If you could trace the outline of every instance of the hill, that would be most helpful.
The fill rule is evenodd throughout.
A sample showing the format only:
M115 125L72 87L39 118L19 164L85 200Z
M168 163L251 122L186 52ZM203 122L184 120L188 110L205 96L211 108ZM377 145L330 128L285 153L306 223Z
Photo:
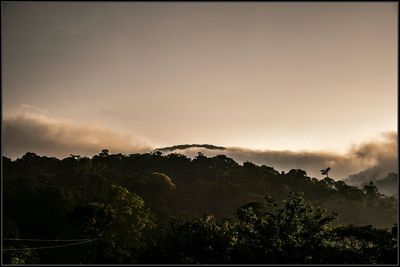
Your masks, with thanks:
M3 157L3 171L4 235L9 238L80 239L97 240L96 244L82 248L76 247L60 250L44 250L39 253L6 254L7 262L33 262L36 256L41 259L40 263L114 263L151 262L156 261L172 263L256 263L273 261L295 263L305 263L313 257L314 262L368 263L394 261L386 254L368 253L360 250L363 246L347 252L348 245L346 240L356 239L360 242L380 251L392 250L392 238L390 230L397 221L397 198L380 195L373 183L359 188L328 178L320 180L309 177L304 170L293 169L286 173L277 171L272 167L245 162L241 165L228 157L221 155L209 158L201 154L192 159L180 154L147 153L126 155L109 153L104 150L91 158L75 155L62 159L27 153L21 158L14 160ZM7 240L6 247L12 248L19 245ZM335 244L340 247L320 248L327 244ZM311 246L309 236L315 236L315 244ZM299 248L299 255L293 253L292 246ZM274 237L274 240L257 240L262 237ZM21 242L26 248L32 245ZM255 249L254 244L264 244ZM311 247L317 250L304 250ZM324 249L331 251L325 254Z
M387 195L397 195L398 193L398 175L395 173L390 173L385 177L376 181L376 185L379 191L384 194Z
M153 151L168 152L172 152L176 150L180 150L192 148L203 148L213 150L225 150L226 148L221 146L217 146L208 144L186 144L182 145L177 145L168 147L158 148L157 148Z

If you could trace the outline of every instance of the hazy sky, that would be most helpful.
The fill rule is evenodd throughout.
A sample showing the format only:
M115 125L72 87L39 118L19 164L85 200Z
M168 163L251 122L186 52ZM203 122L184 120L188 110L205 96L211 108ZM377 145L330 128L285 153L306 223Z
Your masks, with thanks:
M3 106L4 118L14 117L21 127L32 127L32 117L51 133L52 138L77 139L90 143L95 136L100 135L113 142L136 141L144 146L157 147L189 143L202 143L258 149L293 150L311 150L341 152L347 151L351 144L358 143L386 131L397 131L397 3L231 3L118 3L110 2L88 3L3 3L2 15L3 49ZM26 130L30 138L34 138L35 131ZM58 128L45 126L51 120ZM112 137L111 131L119 135L117 139Z

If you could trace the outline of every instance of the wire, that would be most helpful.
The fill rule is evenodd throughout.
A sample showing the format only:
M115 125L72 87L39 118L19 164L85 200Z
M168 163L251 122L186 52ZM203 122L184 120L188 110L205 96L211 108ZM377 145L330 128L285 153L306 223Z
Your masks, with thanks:
M49 239L28 239L10 238L3 238L3 240L14 241L29 241L46 242L50 242L67 241L86 241L91 239L55 239L57 240Z
M35 247L21 248L13 249L4 249L2 250L7 251L14 250L12 251L18 250L22 250L33 249L31 250L40 249L48 249L53 248L64 247L76 245L92 242L98 239L91 239L93 240L88 240L80 242L70 244L66 244L53 246Z

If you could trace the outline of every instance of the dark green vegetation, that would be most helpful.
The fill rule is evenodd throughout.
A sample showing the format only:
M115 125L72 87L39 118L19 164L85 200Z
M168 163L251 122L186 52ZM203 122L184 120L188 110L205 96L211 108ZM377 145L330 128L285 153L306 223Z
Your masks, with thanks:
M90 239L85 243L55 248L39 249L7 250L3 251L5 263L274 263L397 263L397 197L389 197L379 194L374 184L368 184L361 188L352 187L328 177L321 180L311 178L302 170L294 169L285 174L266 166L258 166L248 162L240 165L224 155L208 158L200 154L194 160L178 154L163 155L159 152L149 154L111 155L106 150L90 159L73 155L62 160L55 158L41 157L31 152L14 161L3 157L3 173L4 237L13 239ZM61 245L69 242L4 240L4 249L12 249Z

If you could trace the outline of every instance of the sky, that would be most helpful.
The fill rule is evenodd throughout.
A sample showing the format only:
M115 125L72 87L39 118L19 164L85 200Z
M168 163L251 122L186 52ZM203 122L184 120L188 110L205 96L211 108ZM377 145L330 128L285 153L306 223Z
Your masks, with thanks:
M397 22L398 2L316 3L227 3L155 3L104 2L92 3L29 2L21 3L2 2L2 74L4 155L19 156L28 150L60 156L78 152L89 155L103 146L115 152L139 152L159 147L181 144L203 143L261 151L281 151L348 154L352 148L383 134L397 134Z

